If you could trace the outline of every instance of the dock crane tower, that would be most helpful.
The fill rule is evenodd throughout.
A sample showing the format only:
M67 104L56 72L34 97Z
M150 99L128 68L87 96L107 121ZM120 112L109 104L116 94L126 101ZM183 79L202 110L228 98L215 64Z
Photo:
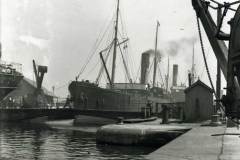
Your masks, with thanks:
M198 27L200 35L201 36L199 21L200 20L206 33L215 55L219 63L220 67L227 82L226 93L221 99L221 101L225 108L225 112L226 116L232 119L240 119L240 5L237 9L233 9L232 6L240 3L240 1L236 1L231 3L222 3L224 4L219 3L214 0L207 1L205 0L192 0L192 5L195 11L196 11L196 15L198 23ZM230 33L228 34L222 32L221 29L223 21L227 11L231 11L235 12L234 17L229 21L230 29ZM219 22L215 23L211 15L210 16L209 8L216 9L218 12ZM224 41L229 41L229 46L227 47ZM212 3L216 3L217 7L213 7ZM204 44L201 42L202 46Z
M46 74L48 69L47 66L36 65L35 60L33 60L33 68L35 76L36 82L36 89L34 95L34 100L32 105L34 105L36 107L41 107L39 108L45 107L45 103L46 103L45 97L42 89L42 84L45 72Z

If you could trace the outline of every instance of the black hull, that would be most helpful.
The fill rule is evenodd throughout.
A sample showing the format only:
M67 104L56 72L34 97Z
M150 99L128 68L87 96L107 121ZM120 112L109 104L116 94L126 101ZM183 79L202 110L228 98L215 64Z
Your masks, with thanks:
M166 98L161 98L153 95L145 90L136 90L131 92L123 90L115 90L102 88L97 86L97 85L87 82L72 81L70 85L69 86L69 91L71 96L70 101L75 109L87 110L104 111L112 111L117 113L119 112L123 113L132 112L138 113L142 112L144 107L146 107L149 100L151 101L152 105L152 110L159 112L160 112L160 108L158 108L156 104L165 103L169 102L170 101Z
M73 103L74 108L78 109L95 110L109 111L130 112L141 112L141 108L146 106L147 100L147 95L144 95L123 93L119 91L108 89L101 88L93 84L89 83L74 81L69 85L69 90L71 95L71 99Z
M20 81L22 80L23 76L19 74L1 74L0 72L0 80L1 78L0 87L0 101L4 99L3 98L11 92L16 89Z

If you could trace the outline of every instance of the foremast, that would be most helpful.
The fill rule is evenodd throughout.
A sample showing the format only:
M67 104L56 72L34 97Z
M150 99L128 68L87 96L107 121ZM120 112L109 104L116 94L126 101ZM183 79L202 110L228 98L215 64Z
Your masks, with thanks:
M116 19L115 30L114 41L113 56L112 67L112 71L111 80L113 86L114 84L115 76L116 60L117 47L118 37L118 27L119 11L119 0L117 0L117 8Z

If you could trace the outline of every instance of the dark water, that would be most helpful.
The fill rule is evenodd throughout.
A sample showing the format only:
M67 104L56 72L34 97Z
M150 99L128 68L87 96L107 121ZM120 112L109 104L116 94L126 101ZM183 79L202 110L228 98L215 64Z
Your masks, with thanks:
M0 124L0 159L23 160L33 160L31 159L40 160L76 160L74 159L92 160L96 159L103 160L107 159L132 160L146 160L146 155L154 151L157 148L139 147L127 147L104 145L96 145L95 140L95 134L93 133L84 132L67 130L61 130L51 129L45 126L34 125L24 124Z

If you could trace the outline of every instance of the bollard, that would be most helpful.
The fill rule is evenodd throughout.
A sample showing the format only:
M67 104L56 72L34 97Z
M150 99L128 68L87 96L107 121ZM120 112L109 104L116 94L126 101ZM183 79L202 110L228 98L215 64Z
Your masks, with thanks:
M237 127L237 124L232 121L231 119L227 118L227 128Z
M179 117L180 121L181 121L185 120L183 118L183 108L181 107L179 107Z
M156 103L155 106L155 112L157 116L158 114L158 103Z
M124 117L118 117L117 120L118 118L117 124L120 125L125 124L123 123Z
M211 117L211 126L217 126L221 125L220 118L221 117L217 114L213 115Z
M169 119L168 115L169 117L168 109L166 105L162 105L162 109L163 107L162 111L163 115L162 113L162 124L168 124L168 117Z

